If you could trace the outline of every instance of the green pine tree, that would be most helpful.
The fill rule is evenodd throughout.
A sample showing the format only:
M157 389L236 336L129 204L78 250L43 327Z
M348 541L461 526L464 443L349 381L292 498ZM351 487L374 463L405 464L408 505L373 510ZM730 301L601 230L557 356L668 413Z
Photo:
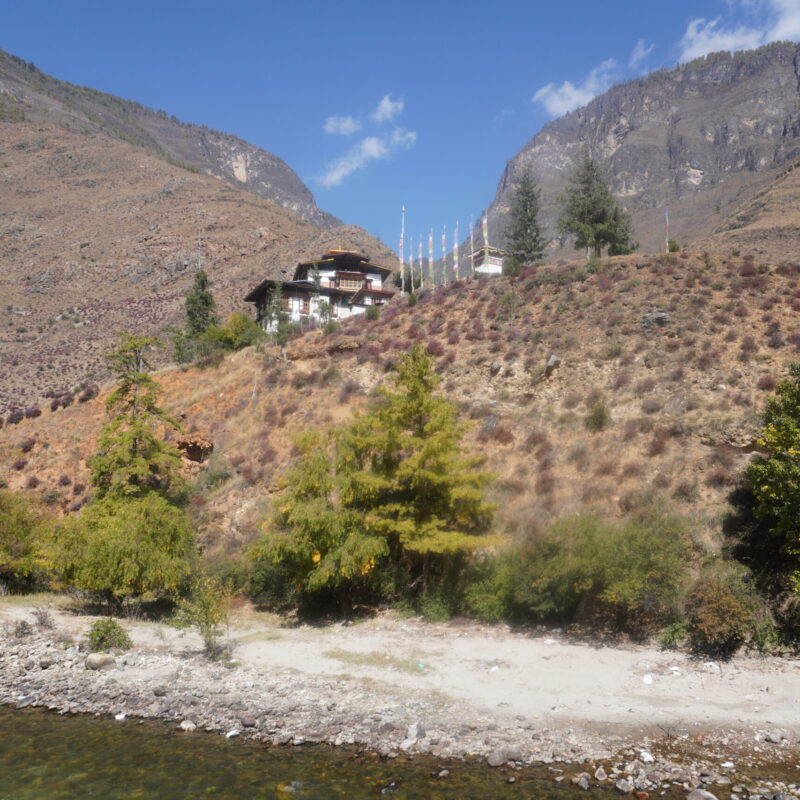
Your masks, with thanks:
M558 226L560 232L574 237L575 249L590 248L596 257L600 257L603 247L609 247L609 255L620 255L632 252L639 245L632 240L631 218L621 207L610 191L607 181L600 166L586 151L570 175L568 185L563 197L564 207Z
M120 344L107 360L118 381L117 388L107 397L106 408L109 419L102 429L97 451L88 461L91 481L95 488L95 498L80 514L68 517L57 530L50 547L50 561L62 578L71 586L100 596L117 609L126 598L145 594L174 595L188 578L195 553L194 539L188 516L180 506L185 498L185 482L180 473L180 453L159 435L161 428L178 429L177 423L158 404L161 389L149 374L148 351L159 342L154 339L120 333Z
M215 302L210 289L211 283L205 271L200 270L195 273L192 286L188 292L185 300L186 328L187 336L191 339L195 339L200 336L211 326L217 324L217 319L214 312L215 308Z
M538 218L540 209L540 195L538 187L531 173L527 171L522 174L518 185L513 192L509 212L509 218L505 228L505 248L511 257L521 264L532 264L543 257L546 246L546 241Z
M336 590L352 593L368 584L376 568L385 568L393 577L397 592L408 595L410 585L425 594L431 575L462 555L495 541L487 534L494 508L482 495L492 476L478 470L480 459L462 454L461 439L465 429L453 404L435 394L439 380L430 357L418 344L401 362L390 386L381 390L378 405L343 430L323 437L309 433L298 441L302 459L287 475L284 490L276 502L276 513L265 524L266 531L253 553L256 559L282 563L305 591Z
M89 461L91 483L95 486L97 500L140 497L155 489L170 500L179 501L183 496L185 485L179 471L181 463L179 451L158 435L161 427L179 430L178 423L157 404L162 389L148 373L150 366L146 352L159 342L155 339L120 333L120 346L108 356L107 361L118 382L117 388L110 394L106 402L106 409L109 419L102 429L97 452Z

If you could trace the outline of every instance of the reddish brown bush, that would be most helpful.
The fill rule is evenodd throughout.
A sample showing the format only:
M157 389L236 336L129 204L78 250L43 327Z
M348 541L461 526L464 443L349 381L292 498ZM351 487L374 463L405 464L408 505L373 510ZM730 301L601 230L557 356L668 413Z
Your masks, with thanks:
M641 406L643 413L649 414L653 414L661 411L663 404L659 398L653 397L648 397L643 401Z
M756 384L757 389L764 391L771 391L775 389L777 382L775 378L771 375L762 375L758 380Z
M552 494L555 488L555 478L552 472L548 471L543 471L538 474L535 486L536 491L540 495L548 495Z
M20 471L26 467L28 463L28 459L17 459L12 463L11 467L13 470Z
M638 461L629 461L624 464L620 474L623 479L627 479L640 476L643 474L644 468L642 463Z
M37 488L40 484L39 478L33 475L28 478L26 484L26 488L33 489Z
M663 454L667 448L671 437L671 433L669 429L665 427L658 427L655 430L647 450L647 456L654 457Z
M24 453L28 453L32 450L36 443L36 440L32 437L27 437L18 444L20 450Z
M70 486L71 480L69 476L62 474L58 480L58 485L62 487Z

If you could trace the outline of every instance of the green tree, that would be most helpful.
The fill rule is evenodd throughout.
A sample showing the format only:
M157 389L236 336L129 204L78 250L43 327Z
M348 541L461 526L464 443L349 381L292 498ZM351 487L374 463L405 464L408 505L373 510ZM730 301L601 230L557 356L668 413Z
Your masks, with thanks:
M789 377L779 382L774 396L768 400L758 441L759 447L767 452L767 458L755 460L749 464L745 476L745 483L755 498L757 516L766 519L777 545L790 560L790 568L794 570L794 588L800 593L800 467L800 364L792 364L789 369Z
M276 282L265 311L264 316L269 334L275 344L280 347L283 351L288 341L292 328L290 315L285 308L282 288L280 283Z
M177 503L183 498L185 484L179 472L181 464L180 454L176 448L163 440L158 434L161 427L179 430L178 423L157 404L162 389L148 373L150 366L146 353L159 342L155 339L120 333L120 346L107 357L107 363L119 382L106 401L106 411L110 418L102 429L97 452L88 461L91 483L95 486L97 499L141 497L154 489Z
M300 459L283 477L281 494L275 504L276 510L271 519L265 522L266 534L257 544L252 554L254 558L280 564L293 583L309 594L324 591L342 592L344 602L368 586L377 560L387 554L386 541L364 527L364 513L341 500L338 490L342 480L335 470L336 436L309 432L298 437L296 445L300 451Z
M607 246L609 255L619 255L631 252L639 245L632 240L631 218L621 207L612 194L600 166L586 151L570 175L567 188L563 196L564 208L558 223L559 232L574 236L575 249L591 248L596 257L600 257L603 248Z
M215 314L215 302L210 289L211 283L205 271L200 270L195 273L192 286L188 292L185 299L186 329L188 337L192 339L199 337L212 325L216 325L217 321Z
M540 201L540 192L532 175L528 170L521 175L520 182L512 193L508 221L505 228L505 247L511 257L521 264L531 264L542 258L546 247L546 241L539 221Z
M6 489L0 489L0 586L14 589L25 588L42 568L41 548L52 526L52 520L37 504L19 494Z
M185 513L156 492L152 491L142 496L98 500L83 509L79 515L68 517L61 525L54 542L53 565L66 582L77 589L97 594L117 608L127 598L147 594L174 596L187 581L195 552L191 525Z
M219 638L223 632L223 627L227 627L230 608L233 597L233 592L230 586L221 582L209 575L201 572L194 576L189 594L179 602L175 623L178 628L196 628L202 637L206 653L211 658L217 658L222 652L219 642Z
M298 441L302 459L286 476L285 489L275 504L277 509L254 552L255 558L284 564L306 591L361 588L368 583L376 567L387 567L397 590L406 596L412 586L424 596L432 573L453 563L453 559L495 541L487 532L494 508L482 496L491 476L477 469L480 459L462 454L460 445L465 426L458 420L455 405L434 393L439 381L429 355L418 345L401 361L389 387L381 388L376 406L343 430L323 437L309 433Z

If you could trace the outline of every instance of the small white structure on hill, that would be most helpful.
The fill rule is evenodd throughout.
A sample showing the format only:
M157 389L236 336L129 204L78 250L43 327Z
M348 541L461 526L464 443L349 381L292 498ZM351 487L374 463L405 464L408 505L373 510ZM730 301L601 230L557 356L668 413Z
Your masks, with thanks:
M492 247L488 245L475 251L472 255L475 274L489 276L502 275L503 269L503 261L507 254L506 252L498 248Z
M394 269L371 263L368 256L350 251L330 250L318 260L298 263L291 281L265 279L243 299L256 305L257 321L270 333L276 324L269 312L271 302L276 289L280 288L283 309L288 315L291 322L308 322L323 323L329 320L340 320L366 311L372 305L380 306L387 302L396 292L383 286Z

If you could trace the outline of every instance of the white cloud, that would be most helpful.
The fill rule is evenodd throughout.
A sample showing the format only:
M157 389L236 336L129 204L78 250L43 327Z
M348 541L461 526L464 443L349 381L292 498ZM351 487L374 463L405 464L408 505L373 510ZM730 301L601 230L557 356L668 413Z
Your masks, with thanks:
M744 26L739 26L733 29L720 27L720 17L709 21L702 18L691 20L679 44L680 48L679 62L686 62L715 51L731 51L755 48L764 43L763 32Z
M760 24L748 25L725 26L720 17L710 20L703 18L691 19L679 44L680 51L679 62L686 62L709 53L723 50L732 51L755 48L778 40L800 40L800 2L796 0L737 0L728 3L730 9L741 8L759 20Z
M559 86L551 83L539 89L533 96L532 100L543 105L550 116L555 117L563 115L579 107L586 105L592 98L608 89L617 78L619 73L619 66L614 58L605 61L590 71L586 77L580 84L576 85L569 81L565 81Z
M397 151L410 149L416 142L416 132L395 128L388 134L380 136L370 136L363 139L346 153L329 164L325 172L319 180L321 184L327 188L331 188L339 185L352 173L364 168L372 161L388 159Z
M629 69L634 70L640 66L640 65L654 49L654 44L647 45L646 41L643 39L639 39L633 49L629 57L628 64Z
M374 121L380 123L391 121L396 116L402 112L404 108L404 102L402 98L396 101L391 99L391 94L387 94L381 100L371 116Z
M332 116L327 118L324 124L323 128L326 133L333 134L339 134L349 136L361 129L362 125L359 119L349 116Z

